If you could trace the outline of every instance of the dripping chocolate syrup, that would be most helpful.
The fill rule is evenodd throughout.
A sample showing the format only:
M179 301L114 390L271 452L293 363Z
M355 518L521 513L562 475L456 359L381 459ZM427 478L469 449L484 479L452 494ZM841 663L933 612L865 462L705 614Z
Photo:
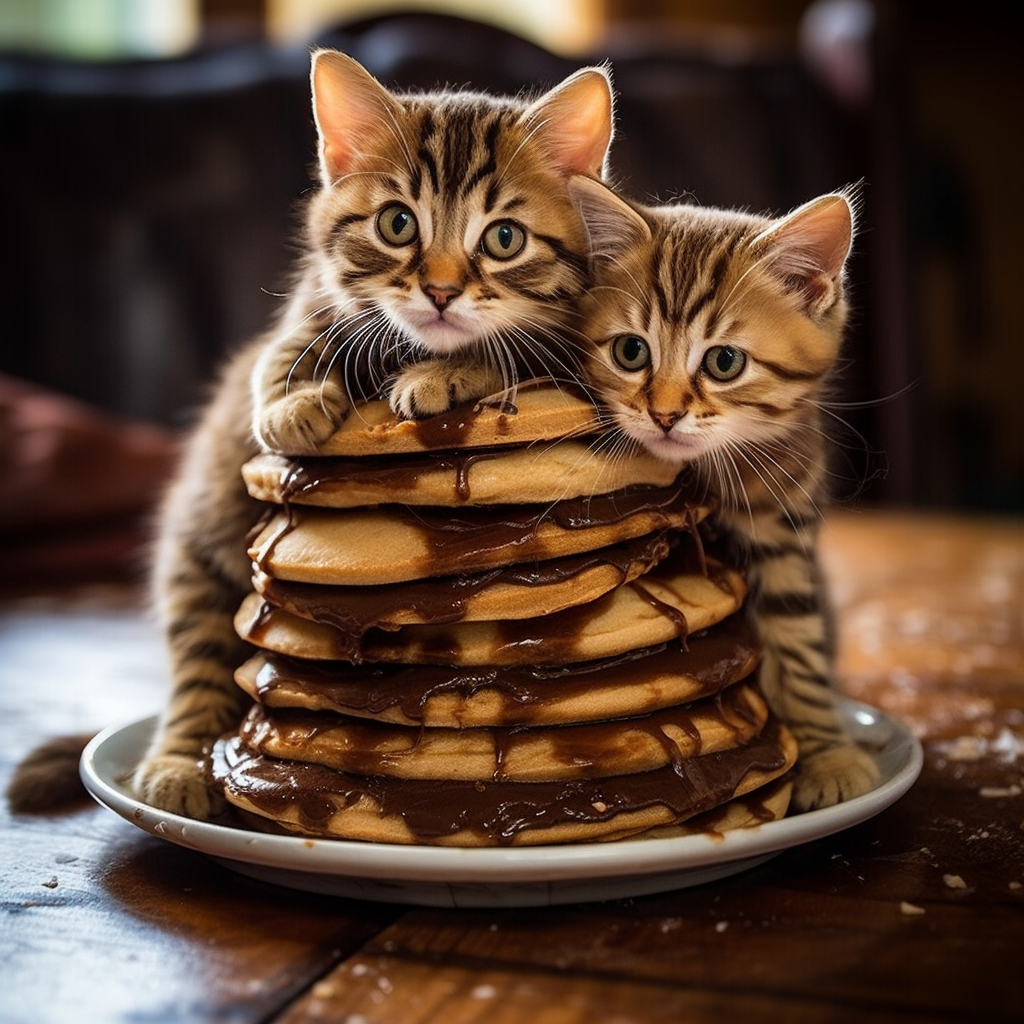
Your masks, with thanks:
M531 741L537 735L542 735L554 761L583 770L595 767L607 749L620 737L623 726L641 733L663 749L666 762L677 765L684 759L701 755L703 740L694 716L709 713L734 732L735 746L747 741L764 725L744 686L733 686L707 699L640 714L540 728L521 725L485 727L493 740L495 763L492 781L506 781L505 766L515 747ZM288 747L312 741L340 729L351 737L354 730L359 738L344 745L344 770L359 774L390 774L378 770L379 737L407 736L407 744L387 754L393 758L414 752L428 733L436 736L439 730L380 723L364 719L325 716L317 712L298 709L278 709L270 713L257 705L251 709L238 732L249 748L260 753L275 735ZM690 748L684 748L666 732L666 726L680 729L689 740ZM318 757L294 752L283 756L320 764ZM736 726L736 718L741 719L746 728ZM453 728L439 731L458 732Z
M581 529L617 523L642 512L666 516L664 525L669 526L672 512L686 508L693 519L695 515L688 505L682 488L628 487L612 494L571 499L545 504L509 505L451 508L391 506L403 520L428 534L432 550L444 553L445 559L460 560L482 546L490 549L508 546L509 550L534 536L541 523L549 520L564 529ZM282 512L271 534L262 541L258 550L249 549L258 570L262 570L272 556L277 545L299 522L299 512L286 496L282 501ZM430 576L429 568L423 575Z
M643 680L659 673L687 675L695 688L694 698L713 693L742 676L757 663L758 648L753 628L745 617L732 618L690 637L686 652L676 640L602 659L549 666L489 667L410 666L394 664L365 663L357 667L348 662L313 662L263 651L254 686L263 701L273 703L273 693L283 686L293 685L317 695L337 710L378 714L397 707L408 721L421 721L430 698L453 693L465 700L486 689L495 689L528 714L531 707L544 708L559 700L624 685L643 685Z
M446 413L420 420L413 421L417 438L426 449L437 449L458 444L463 441L475 417L486 408L498 411L497 432L503 434L509 431L508 418L518 414L518 408L509 398L491 401L483 400L458 406Z
M663 601L656 596L639 580L633 580L628 586L657 612L663 617L672 622L677 635L684 646L688 631L687 621L684 613L677 608Z
M351 483L374 484L383 489L412 489L425 472L453 471L455 476L454 493L458 503L466 503L471 497L469 482L470 471L474 465L506 455L511 449L498 447L482 447L460 451L433 451L387 456L371 459L366 457L314 456L298 460L288 459L280 484L282 502L309 503L306 499L315 492Z
M497 585L537 587L566 583L596 568L609 567L617 574L619 584L654 565L669 552L670 543L663 530L631 541L590 552L543 561L499 567L477 574L429 578L367 587L300 583L259 576L256 588L267 601L300 616L338 629L357 643L370 628L397 628L403 613L422 624L446 624L463 620L469 602L478 592Z
M209 767L213 784L245 799L270 819L281 819L290 811L298 813L300 828L315 834L329 834L329 821L340 807L348 807L367 795L379 805L384 816L400 816L418 841L429 842L466 830L499 845L508 845L519 832L569 822L586 824L610 820L619 814L662 805L679 821L731 799L743 778L752 770L779 774L787 765L776 722L770 720L763 731L743 747L686 759L682 773L671 765L649 771L601 779L573 780L565 782L467 782L448 780L411 780L353 775L307 762L280 762L251 753L236 734L215 743Z

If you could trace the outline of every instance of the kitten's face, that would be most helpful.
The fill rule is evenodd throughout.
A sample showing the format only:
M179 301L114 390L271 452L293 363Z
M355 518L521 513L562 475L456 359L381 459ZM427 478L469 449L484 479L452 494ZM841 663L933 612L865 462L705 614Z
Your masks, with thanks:
M451 101L411 106L401 142L389 139L387 150L366 163L376 170L354 174L340 181L326 196L325 221L332 226L322 250L328 265L324 276L336 281L344 293L380 310L389 321L430 352L449 352L521 325L557 322L559 311L582 292L586 269L586 240L582 224L560 176L544 165L543 155L525 144L512 111L486 110ZM498 138L488 146L488 134Z
M515 345L529 332L543 335L563 324L586 282L587 242L580 216L569 194L567 180L571 173L600 173L611 132L608 81L596 71L581 73L532 106L472 94L442 93L398 99L385 91L364 73L334 61L324 73L335 77L320 89L318 116L323 140L320 158L326 184L316 202L311 223L323 287L344 314L355 314L369 332L384 324L432 354L448 353L497 337ZM369 109L364 125L332 126L328 105L353 105L352 77L361 74L356 101ZM568 143L550 137L552 121L574 118L584 126L582 137Z
M681 465L729 451L742 462L741 451L776 444L808 419L807 414L835 360L845 314L837 268L817 266L814 235L822 225L797 224L782 231L775 222L738 213L682 206L646 209L629 224L597 226L594 246L608 245L595 261L595 284L584 303L585 331L589 342L584 372L598 399L621 430L653 454ZM850 237L848 232L824 248L846 255ZM842 216L822 229L843 235Z

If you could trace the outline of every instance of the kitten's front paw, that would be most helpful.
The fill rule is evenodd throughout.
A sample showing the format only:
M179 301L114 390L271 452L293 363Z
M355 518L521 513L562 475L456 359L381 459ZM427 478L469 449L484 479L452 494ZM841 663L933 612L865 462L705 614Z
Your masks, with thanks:
M350 408L349 399L342 388L330 382L293 391L268 405L257 419L257 434L265 446L276 451L299 454L315 452L320 445L332 435L344 419Z
M795 810L804 811L828 807L867 793L877 784L879 773L875 759L865 750L849 742L800 756L792 799Z
M504 388L502 380L483 364L472 364L449 360L427 360L408 367L399 374L390 392L389 403L393 412L402 419L422 418L442 413L459 404L488 396Z
M153 756L140 763L132 777L132 787L137 797L144 802L165 811L198 820L208 820L224 809L225 801L217 794L211 791L205 779L203 766L197 759L182 755L169 755Z

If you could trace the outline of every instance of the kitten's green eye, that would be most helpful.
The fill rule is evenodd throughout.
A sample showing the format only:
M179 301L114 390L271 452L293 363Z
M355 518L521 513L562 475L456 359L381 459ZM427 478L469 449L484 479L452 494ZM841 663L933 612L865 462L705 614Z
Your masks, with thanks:
M641 370L651 363L651 352L648 344L641 336L629 334L616 337L612 344L612 354L615 361L621 368L633 372Z
M385 242L394 246L404 246L413 242L418 237L418 225L414 214L405 204L395 203L386 207L378 214L376 225L378 233Z
M506 220L493 223L485 231L482 238L482 247L487 254L496 259L507 260L519 254L525 246L526 234L522 227L513 221Z
M714 379L723 382L734 380L744 369L746 362L746 356L744 352L730 346L714 346L706 352L703 362L704 370Z

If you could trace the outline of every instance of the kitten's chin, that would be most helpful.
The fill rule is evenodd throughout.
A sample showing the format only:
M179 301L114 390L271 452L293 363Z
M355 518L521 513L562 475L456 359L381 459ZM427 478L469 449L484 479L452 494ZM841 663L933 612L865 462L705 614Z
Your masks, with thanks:
M695 437L671 433L667 434L660 430L643 430L633 429L626 432L651 454L665 461L681 465L696 460L705 454L706 448Z
M478 322L453 314L448 314L442 318L436 314L416 313L405 317L403 325L407 334L414 343L434 355L447 355L467 348L477 342L484 333Z

